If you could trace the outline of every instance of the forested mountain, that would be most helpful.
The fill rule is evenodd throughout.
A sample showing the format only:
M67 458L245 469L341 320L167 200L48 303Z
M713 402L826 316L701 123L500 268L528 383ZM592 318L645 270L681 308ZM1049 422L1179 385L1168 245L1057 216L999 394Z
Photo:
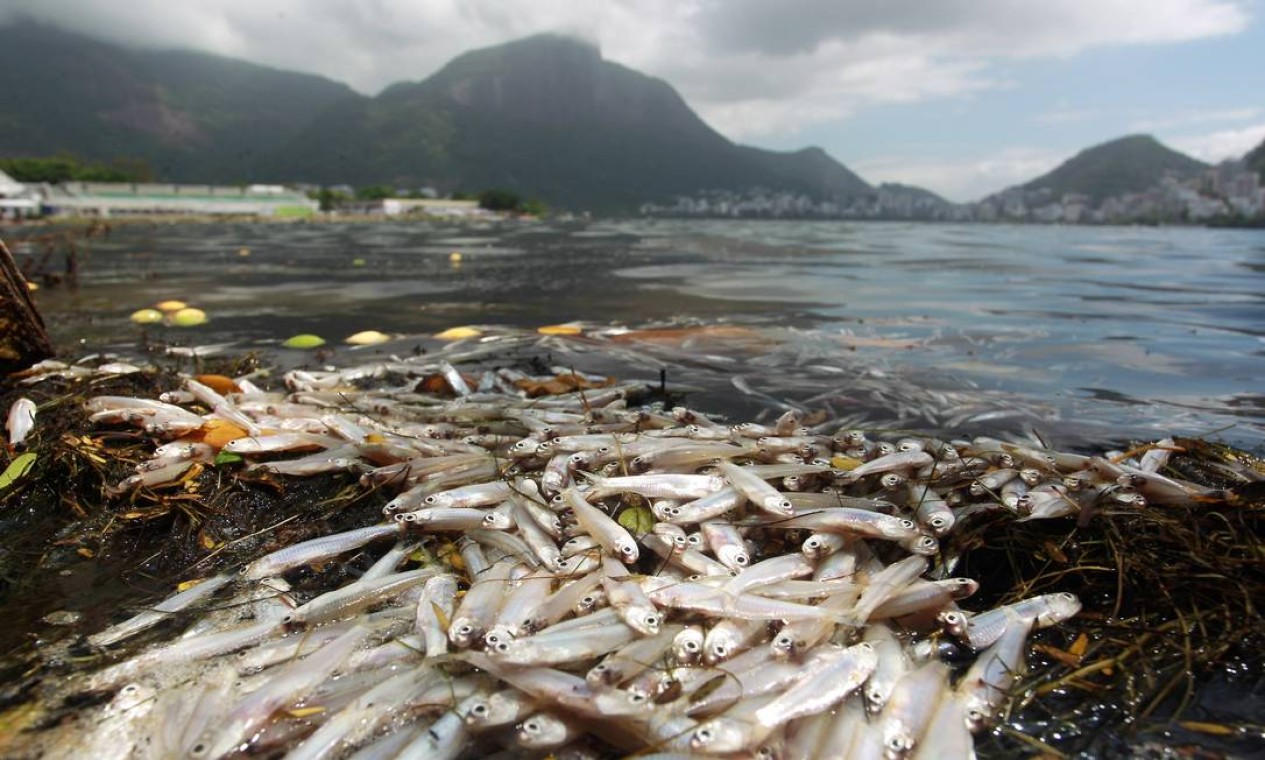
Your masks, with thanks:
M556 35L541 35L464 54L422 82L395 84L374 98L340 102L318 117L277 156L273 172L288 179L316 182L387 183L402 186L430 185L444 190L499 187L539 196L556 205L590 209L631 208L643 202L706 189L741 189L758 186L802 192L818 197L843 197L869 192L869 185L817 148L785 154L735 145L705 124L667 83L602 59L596 47Z
M357 96L349 87L317 76L281 71L232 59L191 52L130 50L29 22L0 27L0 87L5 104L0 113L0 156L46 155L66 150L88 160L107 161L122 156L147 160L157 176L172 181L209 182L268 181L259 164L332 103Z
M145 159L162 180L181 182L299 182L473 190L497 187L539 197L558 206L603 210L630 209L643 202L701 190L762 188L808 194L819 199L841 199L872 192L869 185L818 148L782 153L735 145L703 122L669 84L603 59L595 47L564 36L541 35L461 55L426 80L395 84L371 98L329 80L200 53L127 49L29 22L0 29L0 80L8 105L0 116L0 156L48 155L64 150L90 161L108 161L119 156Z
M1025 191L1049 190L1055 200L1070 192L1088 196L1097 203L1110 196L1144 192L1154 187L1169 173L1185 179L1205 169L1209 165L1166 147L1150 135L1133 135L1120 138L1085 149L1050 172L1020 186Z

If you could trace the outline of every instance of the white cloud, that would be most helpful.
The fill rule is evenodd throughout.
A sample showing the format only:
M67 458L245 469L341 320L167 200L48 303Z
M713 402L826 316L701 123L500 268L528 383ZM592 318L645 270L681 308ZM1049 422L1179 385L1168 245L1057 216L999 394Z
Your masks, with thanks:
M1161 116L1135 121L1129 126L1132 131L1150 132L1205 124L1239 122L1257 119L1262 114L1262 109L1257 107L1248 107L1217 110L1185 110Z
M568 31L598 42L610 59L668 79L702 112L753 134L783 129L790 113L802 113L805 120L832 120L872 104L958 96L998 85L999 75L988 69L1000 60L1038 56L1068 56L1091 47L1183 41L1236 33L1249 23L1245 0L1065 0L1053 3L971 0L841 2L837 0L617 0L599 3L565 0L243 0L6 0L0 18L26 15L115 41L194 48L291 69L317 72L371 93L394 81L424 78L460 52L543 31Z
M1228 159L1238 159L1265 140L1265 123L1259 123L1239 129L1222 130L1210 133L1165 138L1164 141L1176 149L1206 162L1215 163Z
M1038 123L1059 125L1075 123L1085 121L1101 115L1099 111L1092 109L1057 108L1035 115L1032 120Z
M954 202L974 201L1013 185L1026 182L1049 171L1070 156L1046 149L1016 146L1002 149L993 154L966 156L950 159L891 156L879 157L856 162L851 166L871 182L901 182L925 187Z

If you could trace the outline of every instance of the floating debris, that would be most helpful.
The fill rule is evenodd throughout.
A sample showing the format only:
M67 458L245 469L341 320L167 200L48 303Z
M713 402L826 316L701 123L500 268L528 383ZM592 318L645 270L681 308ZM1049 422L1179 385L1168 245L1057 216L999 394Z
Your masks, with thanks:
M191 307L185 307L176 311L170 315L170 321L172 325L179 327L189 327L198 326L204 324L208 321L208 317L203 310Z
M179 300L165 300L155 305L155 308L164 312L177 312L183 309L187 308L188 304Z
M452 341L479 337L483 335L482 331L477 328L466 326L455 327L449 328L433 336L438 340Z
M316 348L325 344L325 340L319 336L312 334L299 334L285 340L282 344L285 348L304 349Z
M558 324L556 325L549 325L538 327L535 332L544 335L580 335L583 331L582 326L575 324Z
M367 330L356 333L345 338L344 342L348 344L361 346L368 345L375 345L387 342L391 340L391 336L376 330Z
M133 312L129 319L136 324L152 324L161 323L164 319L164 315L162 311L150 308L145 308Z

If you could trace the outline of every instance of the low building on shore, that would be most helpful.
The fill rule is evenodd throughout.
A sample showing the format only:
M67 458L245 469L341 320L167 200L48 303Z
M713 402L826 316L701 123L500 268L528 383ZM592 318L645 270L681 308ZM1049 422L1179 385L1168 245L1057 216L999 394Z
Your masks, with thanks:
M251 185L231 186L146 183L117 183L67 182L48 187L41 204L45 214L109 217L136 215L232 215L278 217L301 217L313 215L319 209L319 204L299 192L280 185Z
M18 182L6 173L0 170L0 219L6 219L15 220L38 216L40 212L40 195L36 187Z
M392 217L411 216L422 216L467 219L493 216L492 212L480 208L477 200L434 199L429 198L385 198L385 199L349 204L342 208L359 213Z

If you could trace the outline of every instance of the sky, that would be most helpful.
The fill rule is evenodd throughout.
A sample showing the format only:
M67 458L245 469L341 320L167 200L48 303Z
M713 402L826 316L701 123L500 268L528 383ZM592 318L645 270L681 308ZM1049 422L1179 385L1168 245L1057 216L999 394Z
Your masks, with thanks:
M605 58L668 81L712 127L736 142L782 150L818 145L871 182L901 182L923 186L956 201L972 200L1042 174L1085 147L1141 131L1210 163L1240 156L1265 139L1265 0L177 0L0 0L0 23L22 15L106 40L138 46L189 48L332 78L371 96L394 81L423 79L462 52L548 31L576 35L599 45Z

